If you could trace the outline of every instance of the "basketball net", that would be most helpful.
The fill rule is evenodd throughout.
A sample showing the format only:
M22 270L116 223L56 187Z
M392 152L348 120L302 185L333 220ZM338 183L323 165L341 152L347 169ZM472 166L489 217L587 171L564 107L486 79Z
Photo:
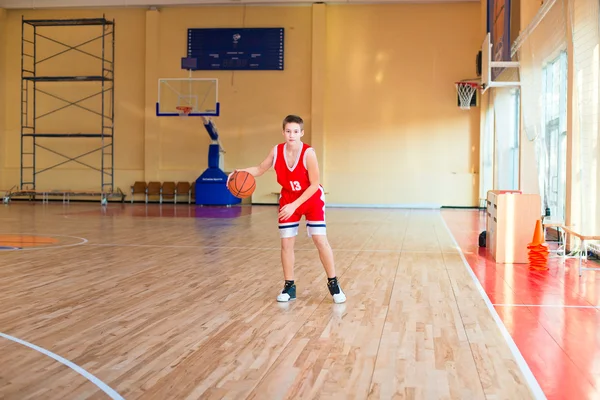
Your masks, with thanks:
M471 82L456 82L455 84L459 98L460 102L460 108L464 110L470 109L471 100L476 90L477 90L478 84Z
M179 116L182 117L188 117L192 109L192 107L188 106L176 106L176 108L179 112Z

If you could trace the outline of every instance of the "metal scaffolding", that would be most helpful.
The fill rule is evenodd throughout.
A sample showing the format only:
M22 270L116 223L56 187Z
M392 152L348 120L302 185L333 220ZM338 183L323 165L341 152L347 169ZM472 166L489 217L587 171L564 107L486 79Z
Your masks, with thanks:
M115 41L115 21L103 18L73 19L52 19L22 20L21 73L21 169L20 190L36 190L37 175L70 162L74 162L100 172L100 192L108 196L115 191L114 182L114 67ZM87 111L99 117L98 129L91 132L54 132L40 131L36 128L38 120L69 107L76 107ZM75 51L91 57L99 62L97 75L74 76L70 74L62 76L49 76L38 72L38 65L70 51ZM96 37L73 46L42 33L40 27L72 27L75 26L90 26L90 29L101 29ZM87 95L75 101L67 100L64 96L50 91L44 84L51 82L55 83L66 82L87 82L99 86L98 91L91 95ZM65 150L59 151L50 147L49 141L56 138L83 139L91 139L99 141L97 149L74 156L65 155ZM38 148L67 159L42 169L37 166L36 160ZM65 104L48 111L40 112L36 99L39 92ZM54 43L66 48L49 55L40 56L40 50L43 43ZM96 55L80 48L97 40L101 40L101 55ZM97 152L101 153L99 162L95 166L82 162L81 158ZM100 101L99 107L81 105L83 101L87 103ZM67 38L77 38L77 35L69 33ZM73 66L67 63L64 68Z

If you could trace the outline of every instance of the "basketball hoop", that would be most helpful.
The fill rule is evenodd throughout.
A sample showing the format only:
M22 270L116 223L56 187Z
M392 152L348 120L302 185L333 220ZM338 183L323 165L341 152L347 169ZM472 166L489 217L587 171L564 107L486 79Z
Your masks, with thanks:
M455 82L455 84L460 102L460 108L464 110L470 109L471 100L473 96L479 85L477 83L471 82L461 81L463 82Z
M190 112L192 111L192 107L188 106L176 106L176 108L179 112L179 116L181 117L185 117L189 116Z

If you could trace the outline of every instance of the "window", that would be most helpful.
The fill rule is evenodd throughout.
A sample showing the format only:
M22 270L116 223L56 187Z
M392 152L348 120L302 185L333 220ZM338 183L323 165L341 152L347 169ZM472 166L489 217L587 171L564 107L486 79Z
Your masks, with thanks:
M481 167L480 180L480 199L484 199L487 198L487 191L494 189L494 118L493 106L486 102L485 125L481 130L480 141L480 163Z
M519 110L520 102L519 104L520 93L518 89L514 88L497 88L494 94L495 122L495 183L494 185L496 189L505 190L515 190L519 189L519 119L520 115Z
M518 89L514 89L511 94L512 110L513 112L511 117L513 124L513 129L511 137L510 152L509 179L510 189L515 190L519 190L519 148L520 126L520 92Z
M559 56L551 62L547 64L543 70L543 89L544 101L543 112L544 134L542 149L543 156L540 160L540 176L542 183L545 213L550 212L551 219L555 220L564 221L566 213L566 151L567 137L566 133L567 67L567 58L565 52L561 52Z

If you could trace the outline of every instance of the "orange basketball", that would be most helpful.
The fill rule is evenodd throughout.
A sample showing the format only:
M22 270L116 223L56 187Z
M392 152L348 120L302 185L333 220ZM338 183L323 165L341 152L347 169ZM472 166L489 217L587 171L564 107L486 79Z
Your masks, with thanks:
M243 171L235 171L232 175L228 183L228 188L232 194L236 197L241 198L246 198L250 196L254 191L256 187L256 184L254 176L247 172Z

